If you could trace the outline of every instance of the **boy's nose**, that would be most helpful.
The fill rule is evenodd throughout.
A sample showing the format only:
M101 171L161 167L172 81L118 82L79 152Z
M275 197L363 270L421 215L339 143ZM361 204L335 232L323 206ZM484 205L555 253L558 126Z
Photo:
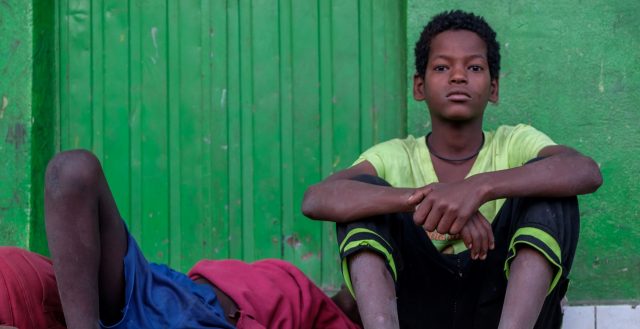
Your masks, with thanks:
M454 68L449 72L451 72L450 79L450 83L467 83L466 72L464 69L458 68Z

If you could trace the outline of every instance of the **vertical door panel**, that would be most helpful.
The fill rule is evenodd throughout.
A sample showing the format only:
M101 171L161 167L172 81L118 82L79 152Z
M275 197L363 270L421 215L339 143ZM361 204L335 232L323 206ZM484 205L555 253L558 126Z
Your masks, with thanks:
M404 134L404 47L397 47L405 32L403 4L384 1L339 1L243 0L238 1L62 0L58 2L60 95L58 104L60 149L89 148L100 157L120 210L131 231L150 260L167 263L184 272L201 258L236 258L250 261L263 258L285 258L298 266L327 290L336 290L341 283L333 224L308 220L299 212L304 189L334 172L349 166L360 152L379 141Z

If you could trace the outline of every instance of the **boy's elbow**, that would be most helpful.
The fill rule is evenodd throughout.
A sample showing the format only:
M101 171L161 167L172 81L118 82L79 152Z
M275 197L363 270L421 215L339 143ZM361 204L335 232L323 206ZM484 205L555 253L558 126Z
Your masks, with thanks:
M317 209L318 207L316 205L315 186L311 186L307 188L304 194L301 209L303 215L309 218L314 219L318 219Z
M593 188L592 192L594 192L600 188L601 185L602 187L603 182L603 178L601 173L600 170L597 170L593 176L592 174L592 188Z
M601 185L602 187L603 181L603 177L599 166L593 159L589 158L591 169L590 171L589 169L588 182L589 189L588 193L592 193L598 190Z
M317 219L315 211L315 208L308 202L303 202L301 210L303 215L311 219Z
M326 206L327 202L327 198L324 194L325 190L321 185L316 184L308 187L304 194L301 209L304 216L313 220L319 220L337 222L341 222L342 219L340 215L342 209L337 205L329 207Z

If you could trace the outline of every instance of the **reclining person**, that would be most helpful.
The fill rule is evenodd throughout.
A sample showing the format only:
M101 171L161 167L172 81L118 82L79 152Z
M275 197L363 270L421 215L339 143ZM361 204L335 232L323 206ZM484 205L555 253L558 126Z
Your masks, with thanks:
M274 259L258 261L251 264L236 260L204 260L199 262L185 275L163 265L148 263L123 222L97 157L86 151L77 150L59 153L49 162L45 179L45 216L47 236L67 327L71 329L98 328L331 328L339 329L360 327L344 313L357 314L351 295L341 292L332 299L328 297L296 267L284 261Z

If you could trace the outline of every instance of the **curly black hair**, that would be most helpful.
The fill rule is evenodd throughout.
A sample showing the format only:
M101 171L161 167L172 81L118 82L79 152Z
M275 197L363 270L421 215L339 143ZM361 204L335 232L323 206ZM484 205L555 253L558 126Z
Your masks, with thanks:
M430 44L434 37L440 33L450 30L468 30L477 34L485 43L487 47L487 57L491 79L497 79L500 68L500 48L496 38L496 33L482 17L477 15L459 10L452 10L443 12L432 17L428 24L424 28L419 39L416 43L414 50L415 56L415 65L416 73L424 77L426 69L430 48Z

